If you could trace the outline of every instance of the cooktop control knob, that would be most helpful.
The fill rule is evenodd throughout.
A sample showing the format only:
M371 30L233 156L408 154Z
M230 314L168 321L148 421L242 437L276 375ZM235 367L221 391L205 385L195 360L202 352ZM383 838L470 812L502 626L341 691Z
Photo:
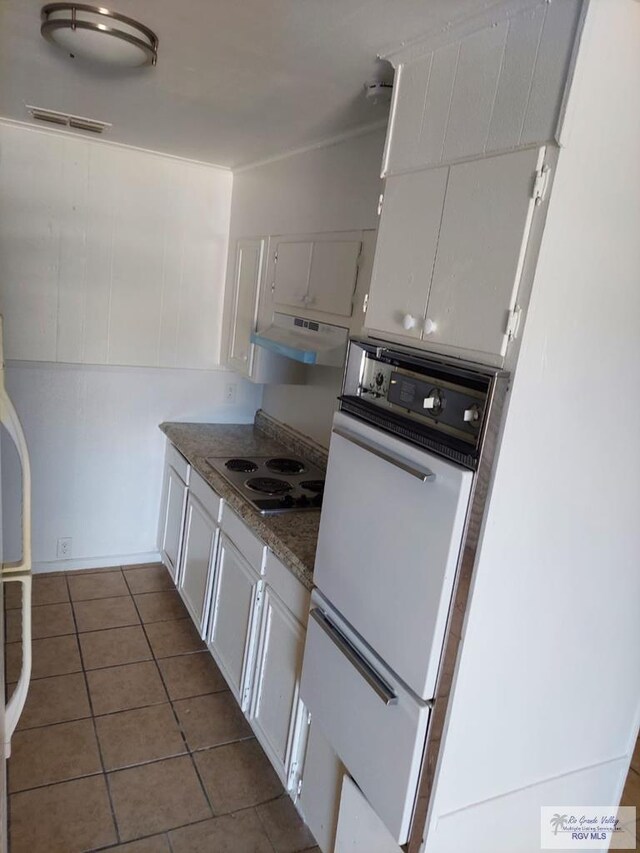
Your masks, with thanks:
M442 411L444 404L444 398L441 391L435 388L430 391L428 396L423 399L423 409L427 410L428 413L433 414L438 414Z
M475 424L480 420L481 414L481 407L475 404L469 408L464 411L463 420L468 423Z

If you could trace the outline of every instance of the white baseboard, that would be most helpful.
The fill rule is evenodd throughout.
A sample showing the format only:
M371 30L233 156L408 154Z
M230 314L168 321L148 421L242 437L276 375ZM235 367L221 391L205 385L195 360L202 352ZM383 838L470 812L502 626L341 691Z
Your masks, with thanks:
M34 574L48 573L62 571L68 571L138 565L162 562L159 550L150 552L122 555L114 555L102 557L80 558L39 562L34 563L32 569Z

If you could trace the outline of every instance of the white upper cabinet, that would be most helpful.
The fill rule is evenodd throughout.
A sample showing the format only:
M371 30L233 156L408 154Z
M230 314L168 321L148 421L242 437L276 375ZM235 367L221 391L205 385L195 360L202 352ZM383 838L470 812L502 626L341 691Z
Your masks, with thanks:
M389 178L385 194L365 327L373 333L420 341L426 346L464 352L464 356L501 358L505 355L534 212L536 179L543 167L544 149L530 148L496 156Z
M253 349L250 339L256 325L258 297L265 244L263 238L254 240L239 240L236 247L233 300L227 362L229 366L247 374L251 372L251 361Z
M448 172L447 167L387 179L381 216L365 325L370 331L389 332L419 339L422 332L422 322L425 316L443 209Z
M274 284L273 290L274 300L278 305L299 307L305 305L307 298L310 271L313 248L313 243L309 241L292 242L286 241L278 241L275 247L276 257Z
M507 329L509 314L514 308L534 207L532 192L539 156L538 149L528 149L451 166L423 333L425 340L475 352L499 355L505 355L508 340Z
M581 0L562 0L550 3L545 1L527 7L516 14L504 10L474 32L462 28L439 34L388 57L397 67L393 102L383 168L385 176L550 141L559 137L564 93L570 71L573 48L581 7Z
M305 381L302 366L284 357L255 346L251 341L251 336L257 327L267 251L267 238L238 239L230 254L233 259L233 276L230 280L230 297L227 301L224 331L226 338L226 365L257 383L295 384Z
M358 273L358 264L362 246L362 234L331 235L325 234L300 237L277 237L272 240L273 249L272 288L274 309L292 313L302 313L306 316L311 312L343 318L351 317Z
M353 309L353 299L358 271L358 260L362 246L361 241L337 241L325 242L319 241L314 244L309 276L308 305L316 311L350 317Z

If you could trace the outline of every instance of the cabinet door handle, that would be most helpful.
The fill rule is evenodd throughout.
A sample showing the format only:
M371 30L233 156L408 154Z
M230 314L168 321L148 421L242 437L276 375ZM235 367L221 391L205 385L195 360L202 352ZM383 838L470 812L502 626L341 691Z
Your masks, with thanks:
M437 323L429 318L425 318L423 325L423 333L426 335L430 335L434 333L437 329Z
M387 705L396 705L399 698L387 684L348 641L319 608L313 608L309 614L332 642L348 660L381 700Z
M403 328L408 331L414 329L417 324L417 320L412 314L406 313L403 318L402 323Z
M428 469L421 470L410 465L376 448L348 433L334 426L332 432L355 445L400 469L423 482L435 481L436 475Z

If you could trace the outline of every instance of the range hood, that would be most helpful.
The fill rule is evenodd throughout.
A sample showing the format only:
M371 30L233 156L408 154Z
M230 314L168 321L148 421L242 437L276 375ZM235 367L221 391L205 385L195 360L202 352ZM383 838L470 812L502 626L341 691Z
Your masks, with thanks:
M267 328L251 335L251 343L304 364L310 364L340 367L344 365L348 335L348 329L341 327L317 322L302 318L274 312L272 325Z

